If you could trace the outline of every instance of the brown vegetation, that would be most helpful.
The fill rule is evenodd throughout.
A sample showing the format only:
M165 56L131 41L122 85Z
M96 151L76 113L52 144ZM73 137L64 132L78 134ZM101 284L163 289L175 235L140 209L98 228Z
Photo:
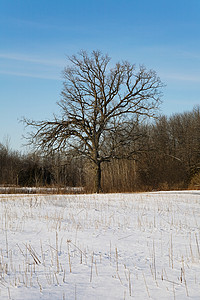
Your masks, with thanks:
M129 151L129 147L135 151L135 155L128 159L119 159L113 158L108 162L104 162L102 166L102 176L101 181L103 192L122 192L156 190L185 189L200 189L200 129L200 107L195 107L193 111L168 117L163 116L154 123L143 125L137 128L137 133L138 139L132 143L122 145L120 151ZM91 165L85 157L78 156L72 151L67 155L63 153L52 154L44 157L38 153L23 155L17 152L12 151L7 147L1 144L0 147L0 185L5 185L41 187L44 186L69 187L84 187L87 192L93 191L93 170ZM107 147L110 145L107 140Z

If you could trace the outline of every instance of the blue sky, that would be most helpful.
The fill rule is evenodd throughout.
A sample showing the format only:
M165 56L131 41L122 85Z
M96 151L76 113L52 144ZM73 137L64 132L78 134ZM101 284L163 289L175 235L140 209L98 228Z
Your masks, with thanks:
M161 112L168 115L178 112L189 111L196 105L200 104L200 0L120 0L64 0L55 1L49 0L0 0L0 143L10 140L10 148L24 151L21 146L24 142L22 136L25 132L23 124L19 122L22 116L38 120L50 118L53 113L60 113L56 103L59 99L62 87L62 70L67 64L67 55L75 54L81 49L90 51L98 49L111 56L113 62L123 59L138 64L143 64L148 68L156 70L158 74L166 85Z

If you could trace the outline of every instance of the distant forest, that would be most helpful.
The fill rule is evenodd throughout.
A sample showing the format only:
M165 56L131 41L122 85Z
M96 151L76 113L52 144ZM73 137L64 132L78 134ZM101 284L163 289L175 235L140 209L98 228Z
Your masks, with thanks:
M121 148L121 151L130 153L130 147L132 155L126 159L112 159L102 164L102 177L101 177L103 192L124 192L143 191L162 190L185 189L189 188L194 189L200 189L200 106L193 108L194 111L171 115L171 117L161 116L158 120L140 125L134 126L132 143L124 143ZM93 174L92 168L85 157L78 156L72 151L68 153L60 152L55 152L47 156L39 152L24 154L12 150L7 146L0 144L0 185L7 186L31 187L34 186L38 187L49 186L64 187L68 186L73 187L84 187L86 192L91 192L93 188L91 181ZM107 141L105 147L109 147L109 141ZM124 136L126 133L126 128L124 128Z

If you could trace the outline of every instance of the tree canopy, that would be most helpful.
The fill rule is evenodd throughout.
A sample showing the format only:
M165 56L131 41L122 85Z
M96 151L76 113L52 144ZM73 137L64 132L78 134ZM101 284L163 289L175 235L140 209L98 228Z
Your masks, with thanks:
M122 148L124 144L134 139L133 133L136 125L142 119L148 117L155 117L161 102L163 84L154 70L147 70L143 65L138 68L134 65L126 61L119 62L113 65L109 56L103 54L99 51L93 51L90 55L86 51L82 51L76 56L69 57L69 66L64 69L63 74L64 79L61 99L58 103L61 109L61 116L54 116L52 120L48 120L36 121L24 119L26 125L31 126L32 130L28 138L30 143L34 143L35 147L39 148L48 152L55 151L68 151L73 149L74 153L87 157L91 163L94 169L94 192L101 192L101 163L114 158L122 158L128 154L118 150ZM129 156L135 151L130 149Z

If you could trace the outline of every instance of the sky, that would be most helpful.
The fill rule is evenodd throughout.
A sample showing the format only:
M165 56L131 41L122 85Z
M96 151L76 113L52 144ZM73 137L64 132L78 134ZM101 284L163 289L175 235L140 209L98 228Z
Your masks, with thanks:
M28 148L23 146L26 142L23 137L28 132L20 120L24 117L36 120L50 119L54 113L59 115L59 108L57 104L61 97L62 86L63 82L62 71L68 64L68 56L76 54L81 50L85 50L89 52L93 50L99 50L111 57L113 63L122 60L126 60L137 65L143 64L149 69L155 70L166 86L163 91L163 103L161 107L161 114L170 115L192 110L194 106L200 104L200 0L90 0L6 0L0 0L0 143L7 144L13 150L23 151Z

